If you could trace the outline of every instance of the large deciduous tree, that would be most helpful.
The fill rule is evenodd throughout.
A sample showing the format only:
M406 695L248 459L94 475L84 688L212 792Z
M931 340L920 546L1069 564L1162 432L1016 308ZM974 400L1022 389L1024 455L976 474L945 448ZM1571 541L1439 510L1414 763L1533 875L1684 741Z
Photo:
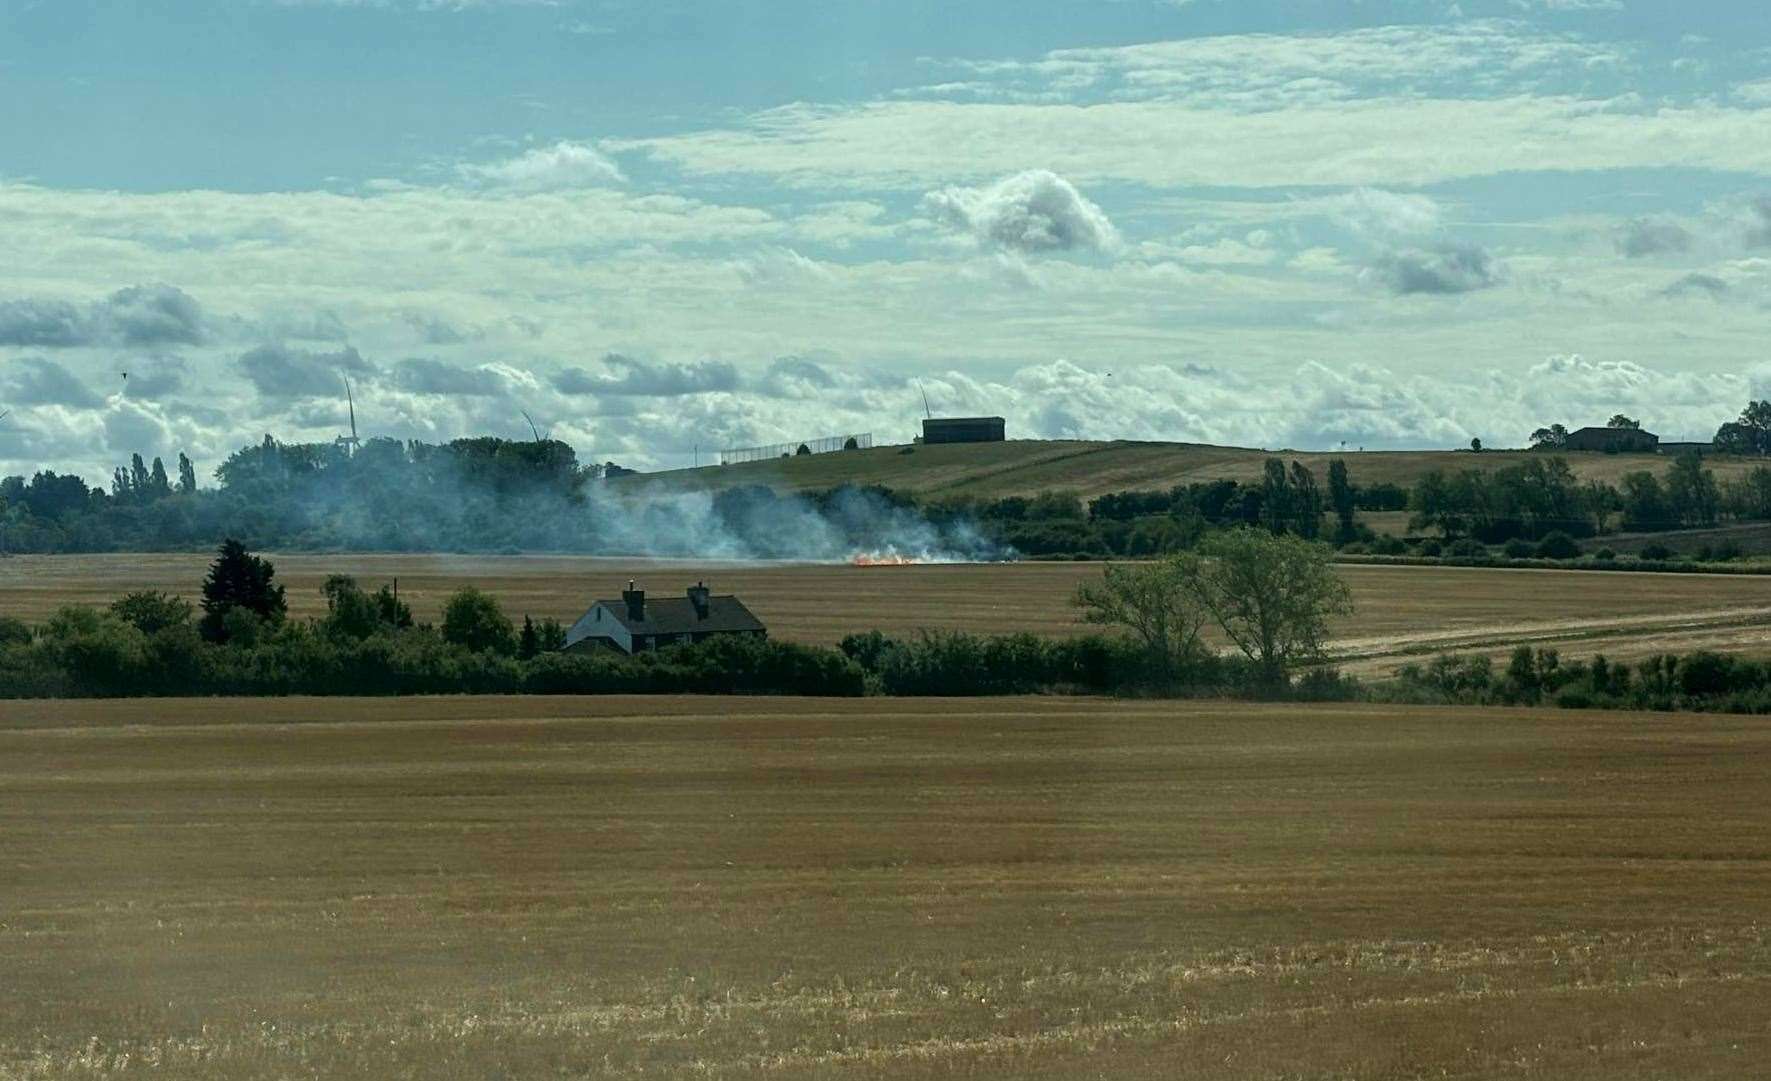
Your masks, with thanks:
M1273 686L1285 684L1293 667L1322 658L1330 617L1352 611L1351 593L1333 569L1329 548L1294 537L1278 536L1255 530L1237 529L1210 536L1201 546L1202 563L1191 582L1197 598L1237 648L1256 665L1263 683Z
M1207 618L1196 583L1200 561L1189 554L1154 563L1107 566L1101 581L1079 585L1072 602L1082 610L1082 619L1089 624L1124 627L1143 645L1153 674L1164 680L1172 679L1204 653L1200 634Z

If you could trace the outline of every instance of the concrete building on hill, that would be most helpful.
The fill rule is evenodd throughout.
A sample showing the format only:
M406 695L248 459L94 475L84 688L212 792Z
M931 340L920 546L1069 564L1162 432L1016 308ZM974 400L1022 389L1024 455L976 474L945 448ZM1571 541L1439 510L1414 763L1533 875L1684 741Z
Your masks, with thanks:
M646 592L630 581L618 600L599 600L568 629L564 651L576 653L608 648L627 655L673 644L697 642L719 635L767 636L764 624L734 595L715 595L702 582L688 588L684 596L648 599Z
M1591 451L1609 453L1657 453L1660 441L1654 433L1638 428L1610 427L1584 427L1568 434L1562 448L1571 451Z
M1000 442L1005 440L1005 420L1001 417L975 417L971 418L928 418L923 423L923 442L927 444L956 443Z

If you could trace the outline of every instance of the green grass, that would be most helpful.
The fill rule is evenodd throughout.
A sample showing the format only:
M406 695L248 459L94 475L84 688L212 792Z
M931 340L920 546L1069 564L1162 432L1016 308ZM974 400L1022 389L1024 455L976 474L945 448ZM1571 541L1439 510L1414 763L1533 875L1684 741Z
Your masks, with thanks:
M0 1078L767 1078L1735 1078L1755 1075L1771 1047L1764 1003L1771 976L1770 725L1728 717L1029 700L973 702L466 699L387 701L9 703L0 723Z
M1268 456L1302 461L1325 483L1330 460L1344 458L1355 483L1409 485L1431 469L1496 469L1528 459L1533 451L1433 451L1306 453L1171 443L1119 441L1104 442L1019 440L1000 443L898 446L641 475L611 482L615 491L643 491L658 485L694 490L758 483L784 490L813 490L845 484L876 485L931 496L972 496L990 498L1061 491L1087 498L1114 491L1165 489L1178 484L1221 479L1258 480ZM1562 454L1581 478L1616 482L1626 472L1645 469L1660 473L1671 467L1672 458L1655 455L1611 455L1591 452ZM1734 475L1762 462L1716 457L1707 464L1720 477Z

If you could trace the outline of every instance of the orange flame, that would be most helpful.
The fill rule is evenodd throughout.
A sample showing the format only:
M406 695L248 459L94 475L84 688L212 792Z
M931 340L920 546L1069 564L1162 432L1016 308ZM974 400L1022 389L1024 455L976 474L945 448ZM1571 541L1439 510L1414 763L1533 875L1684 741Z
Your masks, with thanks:
M857 553L852 560L853 566L898 566L913 565L921 562L915 558L896 553Z

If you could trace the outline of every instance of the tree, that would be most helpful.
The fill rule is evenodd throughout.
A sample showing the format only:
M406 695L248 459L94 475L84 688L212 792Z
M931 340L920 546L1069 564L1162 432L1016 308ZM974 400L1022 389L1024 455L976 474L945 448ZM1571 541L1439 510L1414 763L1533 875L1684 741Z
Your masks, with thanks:
M1530 442L1533 449L1559 449L1565 447L1568 433L1564 425L1557 423L1540 428L1533 432L1530 438Z
M179 473L178 490L180 494L189 495L195 494L197 487L194 465L182 450L179 455Z
M147 491L150 499L156 500L171 494L171 488L166 470L161 458L156 456L153 460L150 472Z
M1292 494L1284 462L1277 458L1268 458L1264 465L1264 477L1261 492L1261 520L1268 530L1276 534L1285 532L1293 519Z
M1693 452L1677 456L1668 475L1666 485L1667 501L1673 517L1682 524L1690 526L1710 526L1716 522L1720 505L1720 494L1713 475L1703 467L1701 456Z
M1716 449L1721 452L1748 455L1761 455L1771 452L1771 401L1753 400L1743 411L1737 421L1723 424L1718 430L1715 437Z
M265 623L280 624L287 614L284 587L273 584L274 567L268 560L249 554L239 541L229 537L221 545L204 581L202 605L204 613L200 626L203 636L213 642L227 642L230 638L229 614L237 611L249 613Z
M1346 463L1337 457L1330 464L1328 478L1329 502L1336 518L1335 541L1341 545L1352 541L1356 535L1355 517L1357 494L1350 482Z
M129 474L130 488L139 499L147 499L151 488L151 483L149 471L140 453L133 453Z
M1204 560L1191 582L1200 605L1210 613L1236 647L1258 667L1262 680L1269 686L1284 685L1293 666L1322 658L1330 617L1351 612L1351 592L1333 570L1329 548L1306 541L1239 528L1210 536L1200 547Z
M495 598L472 587L468 587L454 593L445 604L442 631L443 638L449 642L475 652L492 652L507 656L516 652L517 643L512 623L504 614Z
M1101 582L1079 585L1073 599L1088 624L1125 627L1144 647L1153 673L1161 679L1169 680L1204 653L1200 635L1207 617L1195 580L1199 573L1199 561L1188 554L1156 563L1106 566Z
M1473 438L1470 442L1470 448L1473 452L1480 453L1483 449L1482 441L1478 438Z
M1639 420L1627 416L1620 413L1612 416L1607 423L1607 427L1613 429L1640 429L1641 425Z
M155 591L135 591L127 594L110 605L110 611L124 622L133 626L147 636L167 628L188 626L194 614L193 606L179 597Z
M1653 531L1671 528L1673 523L1664 489L1657 476L1647 471L1636 471L1623 476L1622 508L1624 529L1635 531Z
M1290 499L1296 533L1307 539L1314 540L1320 536L1323 499L1313 472L1299 462L1293 460L1290 471Z
M535 657L539 651L539 637L534 623L530 616L525 614L522 630L519 637L517 653L519 659L527 660Z
M365 592L351 576L334 574L322 586L322 593L327 598L328 614L322 625L328 632L341 637L363 639L381 631L406 629L412 625L410 610L404 603L398 601L386 585L373 594Z

